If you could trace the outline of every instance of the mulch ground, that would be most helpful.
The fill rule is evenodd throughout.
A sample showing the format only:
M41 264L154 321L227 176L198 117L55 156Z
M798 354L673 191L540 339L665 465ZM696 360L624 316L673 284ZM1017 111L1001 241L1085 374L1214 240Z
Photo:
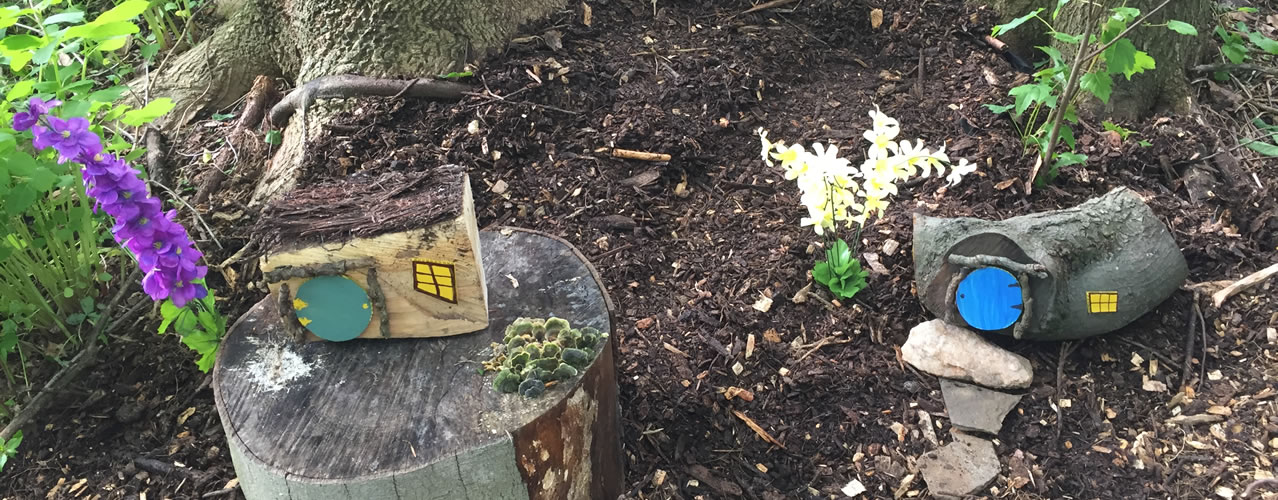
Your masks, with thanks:
M920 429L920 412L927 412L947 442L949 426L937 379L904 366L898 352L910 328L930 318L914 294L910 214L999 218L1073 206L1122 185L1144 194L1183 249L1193 283L1236 279L1278 260L1278 169L1235 150L1242 179L1226 177L1210 199L1193 202L1179 178L1212 151L1235 143L1207 119L1164 115L1125 125L1153 146L1113 140L1093 122L1078 132L1088 164L1065 169L1055 183L1026 197L1022 185L1031 165L1011 124L980 105L1007 102L1007 90L1024 78L988 49L954 34L967 27L979 32L994 24L990 13L949 3L919 9L881 1L809 2L742 15L745 3L612 1L593 3L590 27L573 11L526 29L528 36L488 61L471 82L478 92L456 104L379 98L359 100L308 148L305 184L454 164L468 168L481 227L512 224L561 236L580 248L600 271L620 312L618 362L629 495L635 498L831 498L854 478L868 487L865 497L928 496L915 461L934 446ZM1265 334L1278 324L1271 284L1229 300L1220 310L1201 300L1206 325L1188 356L1184 348L1193 295L1183 291L1123 330L1066 347L1058 343L999 343L1034 361L1035 383L1006 421L995 447L1005 468L986 495L999 498L1205 498L1274 472L1278 411L1274 407L1275 347ZM207 383L176 339L152 335L144 322L106 347L105 360L40 421L0 479L0 498L192 498L225 488L234 475ZM981 164L981 170L954 188L935 178L903 189L886 216L865 229L862 249L878 257L868 290L839 307L791 300L809 281L816 235L797 224L802 212L794 186L760 160L756 127L788 142L832 141L856 159L875 104L902 123L902 133ZM249 240L255 214L243 206L258 166L240 169L203 210L223 248L202 233L205 252L219 263ZM169 156L189 179L201 174L203 152L231 154L217 143L229 124L208 121L176 141ZM263 296L245 284L259 276L251 260L210 275L232 316ZM667 165L611 157L612 147L671 154ZM1165 423L1176 415L1216 415L1197 425ZM739 411L785 447L770 444L744 423ZM1191 387L1192 399L1169 405L1181 386ZM869 24L872 7L886 10L882 27ZM1204 91L1202 106L1216 105Z

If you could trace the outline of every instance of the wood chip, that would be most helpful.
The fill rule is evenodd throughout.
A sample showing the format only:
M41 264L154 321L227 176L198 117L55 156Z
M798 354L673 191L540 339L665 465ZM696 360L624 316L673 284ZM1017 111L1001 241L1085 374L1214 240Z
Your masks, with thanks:
M882 9L876 8L871 10L869 16L871 25L873 29L878 29L883 23L883 16L884 14Z
M651 317L647 317L639 320L635 323L636 328L641 330L649 328L654 324L655 320Z
M1215 405L1207 409L1207 413L1214 415L1218 415L1227 417L1232 415L1232 410L1226 406Z
M905 438L907 432L907 428L902 423L898 422L893 422L893 424L889 427L897 434L898 442L904 443Z
M785 446L774 438L754 421L739 410L733 410L734 415L740 419L758 435L767 442L785 450Z
M769 312L773 302L771 298L761 294L760 297L752 306L754 309L764 313Z
M179 415L176 422L179 426L184 424L196 411L196 407L189 407Z
M777 343L781 342L781 338L775 329L770 328L763 333L764 339L772 343Z
M735 375L739 375L744 371L744 366L738 361L733 364L731 368Z
M863 258L870 267L872 272L877 274L886 275L890 274L889 270L881 264L879 257L876 253L868 252L863 254Z
M582 11L582 23L587 27L591 26L592 22L592 9L587 3L583 2L581 3Z
M667 342L663 342L663 348L675 354L682 356L686 358L691 358L688 354L682 351L671 344Z
M900 247L900 243L893 239L889 239L884 242L882 249L883 253L890 256L895 254Z
M755 349L756 342L756 338L754 334L748 334L746 344L745 355L746 359L751 358Z

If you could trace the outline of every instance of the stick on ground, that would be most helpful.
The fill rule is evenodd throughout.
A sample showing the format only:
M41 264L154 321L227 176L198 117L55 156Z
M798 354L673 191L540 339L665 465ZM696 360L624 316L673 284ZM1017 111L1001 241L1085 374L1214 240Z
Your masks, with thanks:
M1278 264L1274 264L1239 280L1212 295L1213 303L1218 309L1227 299L1240 292L1250 288L1264 281L1275 274L1278 274Z

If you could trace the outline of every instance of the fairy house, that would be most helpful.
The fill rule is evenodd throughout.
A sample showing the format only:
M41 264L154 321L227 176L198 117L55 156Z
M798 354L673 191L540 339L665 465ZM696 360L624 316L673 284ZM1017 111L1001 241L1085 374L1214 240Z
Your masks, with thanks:
M488 326L487 294L469 179L461 167L449 165L425 172L397 173L325 183L297 190L264 210L258 229L265 248L259 265L281 312L298 334L309 340L343 341L358 338L393 338L449 336L481 330Z

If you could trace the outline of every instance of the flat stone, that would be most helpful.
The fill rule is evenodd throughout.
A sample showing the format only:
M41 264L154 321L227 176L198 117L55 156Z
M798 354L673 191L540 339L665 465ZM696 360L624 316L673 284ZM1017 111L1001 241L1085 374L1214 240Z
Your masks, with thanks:
M937 450L925 454L918 460L918 466L933 498L959 498L979 493L993 481L1001 470L1001 466L991 441L959 432L953 432L954 441Z
M940 382L947 410L953 426L963 431L982 432L997 435L1001 429L1004 418L1017 404L1022 396L1006 393L943 378Z
M904 360L918 369L939 377L971 382L991 388L1024 388L1029 386L1033 376L1032 367L1028 359L998 347L987 341L975 332L935 319L918 325L911 329L908 340L902 347L902 355Z

